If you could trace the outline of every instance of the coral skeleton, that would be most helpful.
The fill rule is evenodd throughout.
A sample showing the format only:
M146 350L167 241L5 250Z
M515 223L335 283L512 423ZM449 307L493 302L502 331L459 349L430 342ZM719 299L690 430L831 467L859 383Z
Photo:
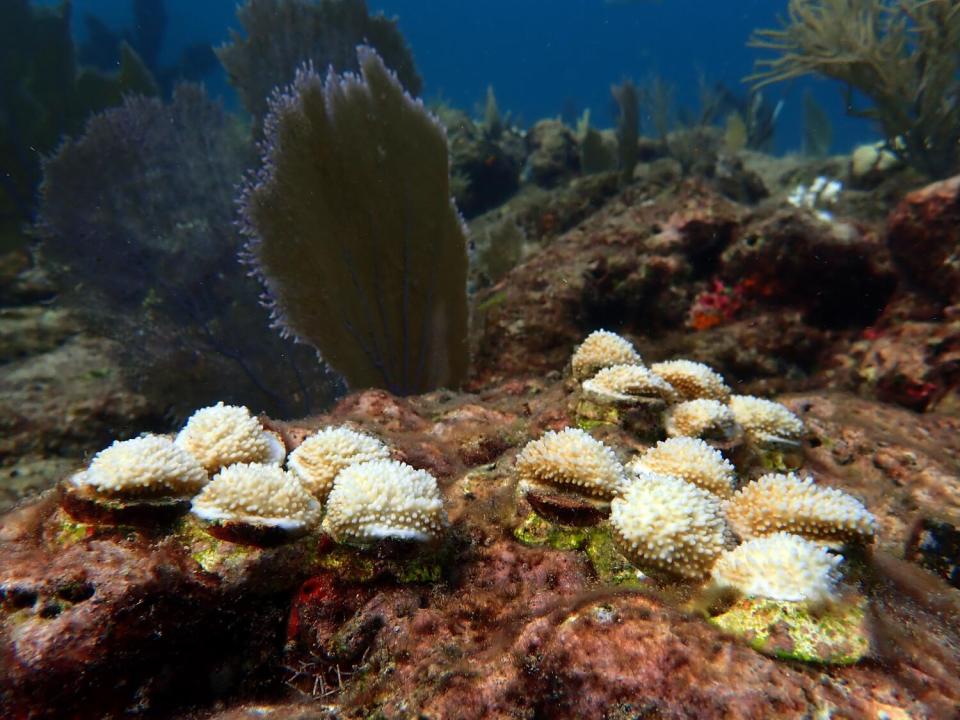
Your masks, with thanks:
M675 399L675 392L669 383L646 367L639 365L619 364L603 368L592 377L582 383L582 388L587 398L600 404L630 405L645 400L660 400L669 402Z
M678 359L652 364L651 370L668 382L676 391L681 400L708 399L726 402L730 398L731 391L721 375L705 364L683 359Z
M86 487L103 496L126 497L192 496L208 482L207 473L195 457L177 446L167 437L149 434L131 440L117 441L96 454L86 470L72 477L70 482L77 487Z
M539 438L528 443L516 458L516 472L522 486L526 484L549 488L554 491L567 492L608 500L621 491L628 481L625 470L611 449L579 428L568 428L561 431L549 431Z
M731 439L737 435L740 429L732 410L720 401L711 399L698 399L679 403L669 408L664 415L664 427L668 436L719 439Z
M641 471L623 493L612 501L610 521L620 548L629 559L642 569L652 568L693 579L706 576L727 543L728 538L719 499L709 492L675 477Z
M751 396L735 395L730 398L729 404L737 423L743 428L749 439L761 443L798 443L804 432L804 426L800 419L784 406L773 401Z
M740 489L725 505L725 514L735 532L744 539L768 535L781 531L790 532L810 539L831 542L871 542L876 532L876 521L859 500L841 490L816 485L811 477L801 478L794 474L772 474L765 475Z
M209 473L213 474L223 467L237 463L263 463L281 465L286 454L283 442L277 435L265 430L257 419L252 416L246 407L220 404L196 410L176 437L175 444L189 452L199 460Z
M435 478L428 472L395 460L375 460L347 467L338 474L327 500L323 529L339 542L366 545L383 540L393 540L426 542L437 539L441 536L448 524L442 498Z
M723 552L711 571L711 587L718 589L730 589L743 596L784 601L821 603L836 599L842 557L831 553L816 543L787 532L779 532L768 536L752 539L733 549Z
M702 440L688 437L678 437L662 441L629 463L628 470L635 473L645 471L661 475L669 475L685 481L722 498L727 498L733 494L736 482L736 474L733 465L723 457L721 453Z
M350 465L381 459L388 459L390 454L386 445L377 438L342 427L333 427L323 429L307 438L287 458L287 468L320 502L324 502L333 486L334 479L340 471Z
M253 463L239 463L223 468L193 500L191 511L196 517L208 522L235 522L270 526L290 531L307 531L319 524L322 514L322 507L294 476L276 465Z
M576 349L571 360L573 376L577 379L582 381L593 376L601 369L616 365L642 365L642 358L629 341L614 333L603 330L598 330L589 334Z

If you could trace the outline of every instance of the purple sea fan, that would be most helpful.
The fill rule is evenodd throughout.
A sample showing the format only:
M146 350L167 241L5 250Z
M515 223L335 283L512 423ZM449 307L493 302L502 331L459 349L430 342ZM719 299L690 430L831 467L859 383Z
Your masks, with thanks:
M42 238L42 255L56 270L62 285L61 301L80 313L94 331L120 342L121 362L141 391L178 413L202 404L224 399L282 415L307 412L307 387L317 388L325 382L309 353L277 338L258 302L259 288L236 258L242 240L234 225L234 189L254 156L245 132L198 85L180 85L168 104L154 98L128 97L123 105L91 117L82 136L65 141L54 156L46 159L36 234ZM310 369L302 372L292 365L297 354Z
M266 287L278 327L311 345L354 387L379 386L404 395L462 383L467 371L466 229L450 197L447 142L444 130L419 102L410 97L372 49L360 46L357 51L361 75L329 73L325 81L309 66L301 69L289 90L274 96L264 127L263 168L246 183L240 202L244 233L250 238L248 253Z

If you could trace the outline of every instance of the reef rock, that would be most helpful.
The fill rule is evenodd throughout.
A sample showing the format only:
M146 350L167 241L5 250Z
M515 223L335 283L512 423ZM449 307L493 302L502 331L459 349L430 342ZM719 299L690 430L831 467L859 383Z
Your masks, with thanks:
M891 214L888 220L887 243L894 258L918 287L947 303L957 303L960 299L960 265L956 260L960 247L960 175L949 179L937 182L907 194Z

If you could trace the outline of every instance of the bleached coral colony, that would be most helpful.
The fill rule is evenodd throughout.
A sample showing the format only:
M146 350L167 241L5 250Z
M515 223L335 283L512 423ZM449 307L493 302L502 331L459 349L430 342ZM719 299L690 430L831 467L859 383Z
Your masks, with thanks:
M788 601L824 601L836 596L842 558L828 551L824 543L871 542L877 521L855 497L793 475L768 474L738 490L735 466L708 441L742 436L759 447L780 443L797 444L804 432L803 422L784 405L764 399L732 394L722 377L705 365L685 360L668 361L646 368L629 342L606 331L592 333L574 353L572 369L585 397L614 406L652 393L671 403L664 414L664 434L669 436L625 465L626 479L619 477L617 453L579 428L549 433L529 443L516 458L520 490L532 482L566 487L610 498L610 530L621 552L641 569L662 571L684 579L712 578L712 586L748 596Z
M145 520L160 506L179 513L187 509L215 538L257 545L284 543L319 529L326 510L325 529L336 538L363 544L385 539L422 540L439 538L447 524L437 483L431 474L389 459L390 450L380 439L345 428L325 428L310 436L288 456L282 437L265 427L246 407L219 404L196 411L174 439L153 434L114 444L97 454L86 470L73 476L63 487L64 508L80 520L98 522L126 522L136 518Z

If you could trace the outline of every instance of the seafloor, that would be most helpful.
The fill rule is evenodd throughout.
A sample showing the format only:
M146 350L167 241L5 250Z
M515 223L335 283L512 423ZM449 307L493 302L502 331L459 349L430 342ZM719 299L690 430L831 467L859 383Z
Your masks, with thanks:
M26 250L0 258L0 410L4 516L0 538L0 717L11 718L189 717L238 720L249 718L948 718L960 716L960 307L960 177L931 185L898 168L853 175L846 156L814 160L745 153L734 163L700 172L665 156L642 161L632 183L620 189L614 176L563 177L563 156L544 159L561 170L551 189L529 187L471 223L477 245L471 378L468 388L400 399L380 390L356 391L323 415L290 422L270 421L292 449L312 428L348 422L373 431L390 445L395 457L434 474L442 488L452 526L444 547L427 557L359 556L314 538L270 550L250 550L213 540L189 524L143 529L79 525L60 511L54 485L114 438L169 426L163 410L130 388L105 339L89 335L55 302L56 290ZM519 448L545 430L575 425L576 386L567 367L571 352L588 332L604 325L631 339L648 362L677 356L703 361L722 373L736 392L775 396L805 421L802 466L822 484L858 495L879 521L877 543L851 564L865 612L852 633L866 648L847 663L824 662L824 647L804 654L783 646L759 648L714 626L691 588L635 581L622 558L591 534L539 527L515 492L514 460ZM828 218L785 201L790 191L822 174L848 183ZM645 445L612 421L589 427L624 458Z

